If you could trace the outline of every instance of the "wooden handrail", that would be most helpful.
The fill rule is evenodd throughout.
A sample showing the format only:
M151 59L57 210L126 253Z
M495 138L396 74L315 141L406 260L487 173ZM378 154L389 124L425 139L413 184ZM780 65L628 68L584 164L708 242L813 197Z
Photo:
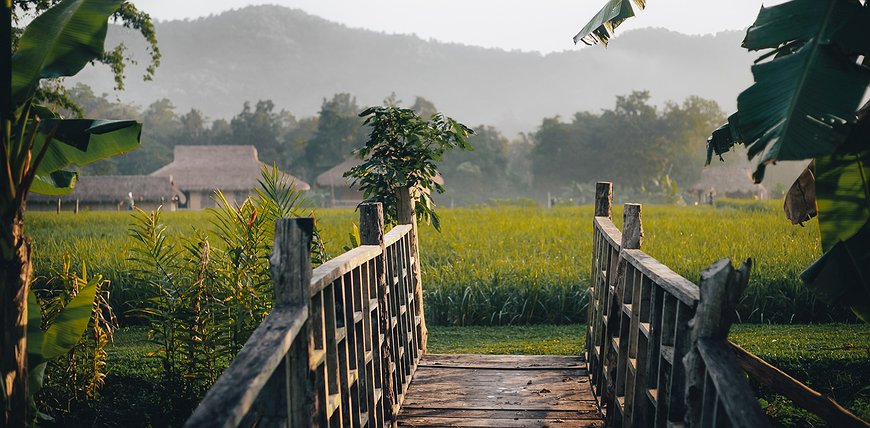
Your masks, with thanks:
M640 249L643 236L639 204L625 204L624 230L620 233L611 220L612 184L597 183L593 236L592 280L588 310L586 356L593 392L604 413L608 425L625 426L745 426L762 427L768 424L746 379L747 375L821 417L833 426L868 426L829 398L812 390L754 355L727 341L737 302L748 281L750 262L735 271L727 258L719 261L701 273L701 287L681 276Z
M775 392L784 396L799 406L819 416L831 426L842 427L865 427L869 424L841 406L834 400L810 388L781 370L770 364L736 344L729 342L731 348L740 366L751 378L768 387Z
M313 228L312 219L280 219L276 225L275 243L270 261L275 294L273 310L258 327L188 420L185 427L287 426L296 427L362 426L378 428L392 425L425 347L425 330L414 224L400 224L384 235L383 212L380 204L361 204L360 209L360 234L362 245L327 262L312 271L310 263L310 247Z
M190 427L236 427L249 412L263 389L289 350L292 343L308 318L308 307L300 307L289 309L279 309L272 312L254 332L250 337L243 348L209 391L188 421L185 426Z

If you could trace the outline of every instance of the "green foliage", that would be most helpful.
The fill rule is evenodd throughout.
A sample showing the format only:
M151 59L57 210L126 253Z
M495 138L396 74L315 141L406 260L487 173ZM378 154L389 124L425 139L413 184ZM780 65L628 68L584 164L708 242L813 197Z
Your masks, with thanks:
M81 275L70 269L70 257L64 257L63 269L52 274L48 281L30 293L28 300L28 363L31 368L29 393L36 398L32 405L43 411L34 413L38 419L53 419L64 413L74 412L76 407L86 401L95 399L104 383L107 372L107 349L117 322L108 300L110 283L100 275L89 275L83 264Z
M782 4L761 10L755 22L749 29L742 45L750 50L767 50L752 68L755 84L738 96L738 112L729 117L728 123L712 133L708 145L708 162L713 153L721 154L737 143L746 144L750 158L761 155L754 177L758 183L764 178L765 165L780 160L797 160L815 158L815 196L825 254L802 274L802 279L826 301L848 306L865 321L870 319L870 268L862 260L870 259L870 178L865 167L868 152L866 142L870 120L866 112L859 117L858 107L870 82L866 58L861 65L855 60L870 53L870 5L854 0L832 0L826 1L792 0Z
M559 190L574 183L592 183L602 180L608 180L633 189L659 187L662 177L667 176L678 183L692 185L699 177L703 160L704 138L715 124L721 121L723 114L715 102L697 97L689 97L680 104L668 103L663 110L650 104L650 92L636 91L630 94L617 97L614 108L604 110L601 114L578 113L568 122L557 117L544 119L539 129L534 135L535 145L532 149L532 172L535 188L541 192L551 192L555 195Z
M271 282L269 258L277 218L299 216L304 208L304 202L294 184L275 167L262 169L259 189L255 196L233 206L219 190L214 197L217 207L208 211L211 222L211 235L218 237L214 246L206 232L197 230L184 239L171 236L159 210L149 213L139 210L134 214L130 232L134 244L130 249L130 262L141 297L131 312L146 319L149 326L149 336L158 346L152 354L160 359L163 377L178 387L177 398L181 402L201 397L271 309L273 291ZM316 260L325 258L321 244L313 247Z
M142 79L150 81L161 61L161 54L157 44L156 33L150 15L137 9L133 4L127 1L120 2L114 1L115 6L111 15L113 19L124 27L138 31L147 43L147 52L150 58ZM88 62L95 60L109 66L114 75L116 90L124 90L124 72L127 64L136 62L127 55L127 47L123 42L111 49L107 51L102 48ZM29 18L43 13L62 2L61 0L15 0L13 4L13 20L15 25L26 22ZM54 85L48 88L43 88L37 92L37 99L59 107L66 106L76 108L75 103L71 101L62 85ZM17 39L22 30L14 27L14 35L13 46L21 44Z
M405 187L411 189L418 218L431 224L440 231L440 223L431 198L432 190L443 194L444 188L434 180L437 173L437 164L445 152L456 148L472 150L466 139L474 131L451 118L439 113L428 119L421 118L414 110L394 106L380 107L376 106L365 109L359 117L366 117L365 124L371 127L370 139L357 152L364 162L345 173L363 192L367 202L382 202L384 209L384 216L387 223L395 223L397 219L397 201L396 190Z

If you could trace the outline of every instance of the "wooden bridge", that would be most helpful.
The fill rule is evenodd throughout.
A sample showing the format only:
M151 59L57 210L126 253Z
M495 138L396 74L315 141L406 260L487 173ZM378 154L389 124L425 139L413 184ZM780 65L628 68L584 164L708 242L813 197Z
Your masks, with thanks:
M427 355L427 331L424 318L415 215L408 189L397 191L399 224L385 234L381 204L360 205L360 246L311 270L309 251L314 221L305 218L278 220L271 263L275 296L273 309L186 422L186 427L432 427L441 426L486 427L688 426L695 427L761 427L768 426L749 387L745 373L801 404L810 406L835 426L865 426L824 396L796 390L803 386L726 341L734 306L747 281L749 265L734 271L729 260L721 260L702 273L701 289L640 250L643 235L640 204L625 204L622 233L611 223L611 183L598 183L586 349L585 356Z

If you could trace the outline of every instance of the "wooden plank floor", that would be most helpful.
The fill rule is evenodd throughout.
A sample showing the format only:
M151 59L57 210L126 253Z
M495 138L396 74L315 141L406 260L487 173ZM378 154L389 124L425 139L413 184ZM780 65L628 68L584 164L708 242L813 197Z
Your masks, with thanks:
M552 356L482 355L455 354L451 355L425 355L420 362L406 396L398 420L399 427L600 427L604 424L591 392L584 361L579 357Z

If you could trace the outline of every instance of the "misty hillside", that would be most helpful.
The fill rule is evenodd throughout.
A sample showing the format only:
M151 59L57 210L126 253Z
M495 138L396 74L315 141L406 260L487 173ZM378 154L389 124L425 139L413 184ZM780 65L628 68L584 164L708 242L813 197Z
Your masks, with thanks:
M296 10L277 6L255 6L190 21L174 21L157 23L158 42L164 58L153 82L141 81L141 67L127 69L127 88L118 98L146 106L157 98L169 97L181 113L195 106L211 118L227 118L239 112L243 100L271 99L279 106L299 116L316 114L324 98L339 92L351 92L361 105L378 104L394 90L403 101L412 102L416 94L431 100L441 110L470 125L491 124L508 134L533 130L544 117L613 106L615 95L625 94L634 89L650 89L655 103L698 95L718 101L726 112L734 109L737 94L751 83L749 66L753 57L740 47L743 32L728 32L710 36L689 36L662 29L646 29L627 32L612 41L609 48L593 47L545 55L427 41L411 35L391 35L343 26ZM113 82L108 70L90 67L70 81L90 84L97 93L111 92ZM144 44L140 36L119 28L112 28L107 47L123 41L144 64ZM575 28L566 28L565 38L569 40Z

